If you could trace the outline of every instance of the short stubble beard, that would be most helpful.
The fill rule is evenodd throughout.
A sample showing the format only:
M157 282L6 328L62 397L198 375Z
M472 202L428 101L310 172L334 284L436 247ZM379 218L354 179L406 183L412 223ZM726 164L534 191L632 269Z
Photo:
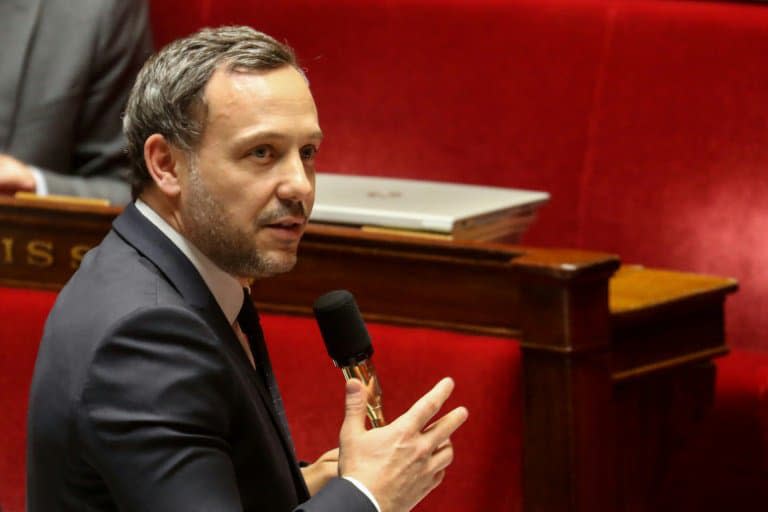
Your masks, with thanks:
M194 245L224 271L236 277L251 278L262 278L290 271L296 264L296 254L285 252L283 258L271 257L267 254L260 254L255 244L253 234L237 227L228 213L213 196L204 184L198 171L194 157L190 158L188 198L181 212L184 219L185 235ZM254 222L254 233L262 226L281 216L295 214L295 208L285 206L276 211L263 213ZM300 204L299 209L304 210Z

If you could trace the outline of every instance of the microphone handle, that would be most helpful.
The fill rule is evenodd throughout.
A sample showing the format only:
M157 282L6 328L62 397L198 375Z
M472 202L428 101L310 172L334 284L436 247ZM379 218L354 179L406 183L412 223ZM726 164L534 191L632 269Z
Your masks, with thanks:
M355 378L361 381L367 390L368 401L367 406L367 414L371 424L374 428L386 425L386 421L384 418L382 404L382 390L374 366L370 359L365 359L350 365L340 367L346 380Z

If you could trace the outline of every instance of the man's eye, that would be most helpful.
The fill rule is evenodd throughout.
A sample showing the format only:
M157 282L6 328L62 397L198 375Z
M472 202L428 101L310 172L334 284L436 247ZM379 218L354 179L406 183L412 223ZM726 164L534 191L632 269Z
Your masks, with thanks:
M258 159L269 159L272 155L272 149L268 146L261 146L251 150L251 154Z
M319 150L316 146L306 146L301 149L301 156L303 160L310 160L314 159Z

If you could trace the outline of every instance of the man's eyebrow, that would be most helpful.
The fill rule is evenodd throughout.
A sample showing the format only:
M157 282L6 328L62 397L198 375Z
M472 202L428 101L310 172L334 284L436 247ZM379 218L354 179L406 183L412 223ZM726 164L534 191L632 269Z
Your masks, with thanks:
M245 143L249 141L256 140L271 139L284 140L289 138L285 133L267 130L263 131L257 131L249 132L235 138L235 143ZM322 130L319 130L308 133L305 137L312 140L321 141L324 136Z

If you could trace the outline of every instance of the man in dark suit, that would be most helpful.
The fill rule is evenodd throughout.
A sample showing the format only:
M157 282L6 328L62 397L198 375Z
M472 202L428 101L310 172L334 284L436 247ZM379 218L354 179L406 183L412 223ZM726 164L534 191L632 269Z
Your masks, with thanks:
M106 198L115 204L124 205L130 200L130 188L127 182L128 164L123 151L125 145L121 130L121 117L134 77L152 49L146 1L142 0L3 0L0 4L0 139L0 193L12 194L18 191Z
M131 96L123 124L135 166L134 192L137 198L115 222L105 240L85 257L80 268L62 291L46 325L37 360L30 397L28 463L28 511L68 510L182 511L409 511L439 483L452 458L450 436L468 416L461 406L429 425L453 389L452 380L445 379L388 427L365 430L366 391L358 380L346 384L346 412L338 452L329 452L307 468L299 469L256 313L246 291L249 279L266 277L290 270L314 200L314 161L322 136L312 95L290 49L263 34L242 26L202 31L170 45L144 65Z

